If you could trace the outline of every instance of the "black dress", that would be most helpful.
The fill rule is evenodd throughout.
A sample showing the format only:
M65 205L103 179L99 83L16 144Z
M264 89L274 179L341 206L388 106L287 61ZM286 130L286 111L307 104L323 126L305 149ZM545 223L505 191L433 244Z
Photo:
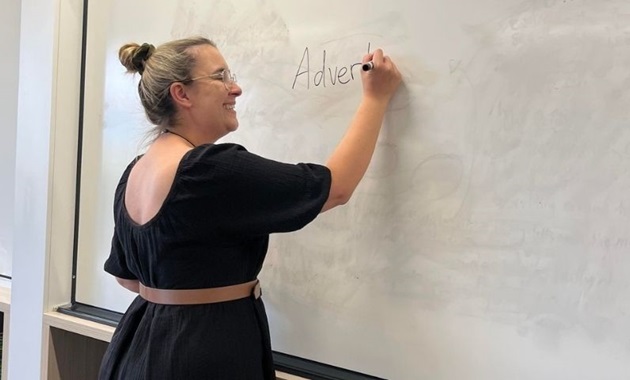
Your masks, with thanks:
M116 190L114 206L115 227L111 253L105 264L105 270L116 277L133 280L137 279L146 286L163 289L190 289L219 287L243 283L256 279L265 258L270 233L298 230L314 219L319 213L328 197L331 181L330 171L324 166L312 164L287 164L261 158L234 144L210 144L196 147L185 154L180 163L170 191L157 215L144 225L134 224L124 207L124 195L128 176L137 159L127 167ZM212 304L177 306L153 304L137 296L118 325L102 362L99 379L150 380L164 379L175 380L219 379L238 380L275 379L268 324L262 299L249 298Z

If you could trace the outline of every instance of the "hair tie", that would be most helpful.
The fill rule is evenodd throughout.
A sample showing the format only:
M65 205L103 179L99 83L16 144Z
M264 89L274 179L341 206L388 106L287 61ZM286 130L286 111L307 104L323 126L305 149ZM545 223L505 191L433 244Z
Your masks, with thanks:
M137 50L132 59L133 64L141 75L143 74L145 67L145 62L148 60L155 50L155 47L151 44L143 43Z

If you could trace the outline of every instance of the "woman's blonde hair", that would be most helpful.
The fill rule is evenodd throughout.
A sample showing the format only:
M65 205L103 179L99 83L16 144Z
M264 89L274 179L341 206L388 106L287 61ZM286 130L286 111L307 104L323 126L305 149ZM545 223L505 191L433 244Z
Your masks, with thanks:
M170 92L170 85L174 82L186 81L191 79L191 73L196 63L195 57L190 48L201 45L208 45L216 47L215 43L205 37L195 37L191 38L180 39L165 43L156 48L150 44L127 43L119 49L119 60L129 73L139 73L141 78L138 84L138 93L148 119L156 126L153 131L156 135L162 132L166 128L175 124L177 113Z

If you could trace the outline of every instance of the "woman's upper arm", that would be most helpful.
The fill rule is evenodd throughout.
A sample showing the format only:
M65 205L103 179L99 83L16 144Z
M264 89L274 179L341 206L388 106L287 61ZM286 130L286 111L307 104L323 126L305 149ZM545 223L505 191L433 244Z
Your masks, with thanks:
M219 229L227 233L260 234L294 231L303 227L317 216L328 198L330 187L330 170L322 165L302 163L290 164L267 159L248 152L240 146L224 144L210 147L205 151L201 149L195 151L198 157L192 156L188 163L194 164L186 171L189 188L195 196L187 196L190 205L194 205L193 213L204 211L199 217L208 220L208 210L212 210L211 216Z

